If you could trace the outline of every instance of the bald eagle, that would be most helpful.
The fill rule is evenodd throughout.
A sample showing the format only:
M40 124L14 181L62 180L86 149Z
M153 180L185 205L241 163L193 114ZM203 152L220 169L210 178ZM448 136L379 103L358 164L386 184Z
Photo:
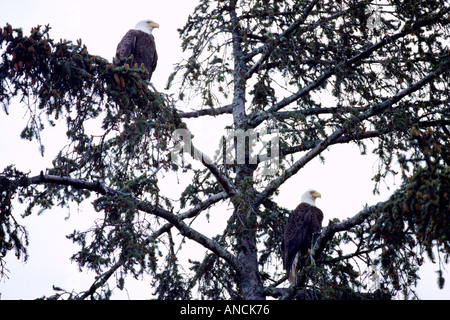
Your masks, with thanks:
M321 210L315 206L315 199L321 197L320 193L314 190L309 190L302 195L301 202L290 214L284 229L284 256L283 263L290 283L295 285L297 280L297 274L304 263L306 258L310 251L312 246L317 238L317 233L321 231L322 226L323 214Z
M133 62L138 64L140 67L142 63L149 73L148 80L150 80L153 72L156 68L158 56L156 50L155 41L151 31L155 28L159 28L159 25L151 20L144 20L137 23L134 29L129 30L122 39L118 45L116 50L121 57L128 57L133 54Z

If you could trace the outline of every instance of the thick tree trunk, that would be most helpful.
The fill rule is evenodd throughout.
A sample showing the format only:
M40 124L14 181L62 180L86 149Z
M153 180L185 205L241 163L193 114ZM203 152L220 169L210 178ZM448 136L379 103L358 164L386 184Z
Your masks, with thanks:
M265 298L263 286L258 270L257 255L255 237L243 234L240 239L241 248L238 257L238 262L240 266L238 281L238 287L243 299L252 300L264 300Z
M236 220L236 225L238 261L238 270L237 283L242 299L259 300L265 299L264 290L258 269L258 265L256 243L256 206L254 205L253 188L253 173L257 166L248 164L249 154L249 150L247 144L243 142L246 146L245 151L246 164L238 163L236 167L236 179L235 184L239 193L234 198L233 202L235 210ZM247 130L244 125L247 116L245 111L246 83L245 75L247 71L247 67L244 58L244 54L241 46L243 41L238 19L235 11L236 5L236 1L230 2L230 13L232 18L233 28L233 45L234 67L235 72L232 111L234 122L234 129L240 129ZM235 158L238 159L237 153Z
M258 260L256 244L257 214L252 195L253 191L253 173L256 167L246 164L238 166L237 173L237 178L236 182L239 186L241 193L237 198L234 204L235 208L238 238L238 263L239 267L237 283L243 299L254 300L261 300L265 299L264 290L258 268Z

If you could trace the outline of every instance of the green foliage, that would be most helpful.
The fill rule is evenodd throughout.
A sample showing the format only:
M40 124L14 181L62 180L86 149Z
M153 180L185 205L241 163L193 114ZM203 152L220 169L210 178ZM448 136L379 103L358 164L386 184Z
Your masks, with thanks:
M11 166L5 169L0 175L0 278L5 274L5 264L3 259L10 250L14 250L17 258L23 258L25 262L27 259L27 255L28 235L26 230L23 226L19 225L13 215L12 207L12 203L15 196L16 186L11 184L11 182L3 176L13 177L19 180L26 177Z
M404 158L402 162L405 172L412 162L415 169L411 176L405 176L404 183L393 195L386 204L376 221L371 231L372 240L384 243L380 262L387 276L391 278L394 284L400 287L399 270L409 270L408 275L409 280L405 282L405 286L413 284L417 278L418 267L424 262L423 252L425 252L430 260L435 261L435 252L439 257L439 261L448 262L450 255L450 176L448 151L449 151L448 135L437 134L430 128L426 130L418 130L414 127L411 131L411 142L418 146L419 151L412 160ZM442 266L439 262L438 282L441 289L444 283L441 270Z
M124 193L149 197L156 202L160 201L156 172L173 168L168 156L173 129L184 126L167 97L150 89L146 81L146 71L139 68L129 67L130 59L117 58L113 63L89 54L86 47L79 41L75 44L65 40L57 43L49 37L49 26L33 28L29 36L24 36L23 31L7 25L1 30L0 45L5 47L0 68L0 101L5 112L9 112L8 106L13 97L22 96L21 101L27 104L31 119L20 136L25 139L37 139L40 143L40 132L46 128L46 122L52 126L64 118L67 128L66 133L69 143L58 155L53 162L53 168L47 169L46 174L105 182ZM135 204L128 199L105 196L94 200L94 209L105 214L105 219L87 232L76 231L67 237L80 245L81 250L72 257L80 266L89 268L100 274L105 270L121 260L123 274L129 272L135 277L148 269L156 271L156 260L154 244L146 232L149 222L139 216ZM89 191L65 185L48 185L44 188L31 185L27 175L9 166L0 174L1 186L1 249L3 258L9 250L14 249L18 256L26 255L27 238L25 228L17 224L12 214L12 200L16 195L20 201L29 203L23 216L31 215L34 208L40 208L40 212L58 205L64 207L74 202L78 204L92 195ZM89 123L93 123L102 130L89 131ZM14 185L13 180L26 182ZM34 97L31 103L27 97Z
M190 282L191 290L195 285L199 285L200 299L206 300L239 299L240 297L235 281L236 273L228 264L224 263L214 255L207 254L202 261L190 261L191 265L190 269L194 272L195 275Z

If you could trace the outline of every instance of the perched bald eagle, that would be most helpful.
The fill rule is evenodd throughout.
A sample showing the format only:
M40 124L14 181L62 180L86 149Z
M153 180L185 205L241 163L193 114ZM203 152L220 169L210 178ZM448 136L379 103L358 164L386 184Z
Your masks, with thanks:
M151 20L144 20L137 23L134 29L128 31L117 46L117 52L122 57L128 57L133 54L133 61L139 65L140 67L142 63L149 73L148 81L150 80L153 72L156 68L158 56L156 50L155 41L151 31L155 28L159 28L159 25Z
M283 263L290 283L295 285L297 280L297 274L304 263L306 258L317 238L317 234L321 231L322 226L323 214L321 210L315 206L315 199L321 197L320 193L314 190L309 190L302 195L301 202L289 215L284 231L284 256Z

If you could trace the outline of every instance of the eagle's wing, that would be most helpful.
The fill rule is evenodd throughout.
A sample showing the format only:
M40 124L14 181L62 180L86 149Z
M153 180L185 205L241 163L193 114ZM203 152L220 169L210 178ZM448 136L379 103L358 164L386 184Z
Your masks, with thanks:
M122 39L119 43L116 51L119 51L121 57L129 57L130 55L135 53L136 42L137 38L136 30L129 30L124 36Z
M284 267L289 275L289 273L296 255L299 250L303 251L308 248L311 235L309 235L309 224L311 223L312 213L311 208L308 204L301 203L298 207L291 212L285 227L284 234L284 260L283 258ZM308 252L302 252L302 254L306 254Z
M149 78L151 78L153 71L156 69L158 57L156 49L155 41L153 36L151 35L148 39L148 45L147 43L148 51L148 60L146 63L146 67L149 73Z
M150 80L153 72L157 65L158 56L157 54L154 37L150 34L148 34L139 30L132 30L134 29L128 31L117 46L117 50L121 57L128 57L133 53L133 65L136 63L139 67L143 63L145 67L149 71L148 80Z

